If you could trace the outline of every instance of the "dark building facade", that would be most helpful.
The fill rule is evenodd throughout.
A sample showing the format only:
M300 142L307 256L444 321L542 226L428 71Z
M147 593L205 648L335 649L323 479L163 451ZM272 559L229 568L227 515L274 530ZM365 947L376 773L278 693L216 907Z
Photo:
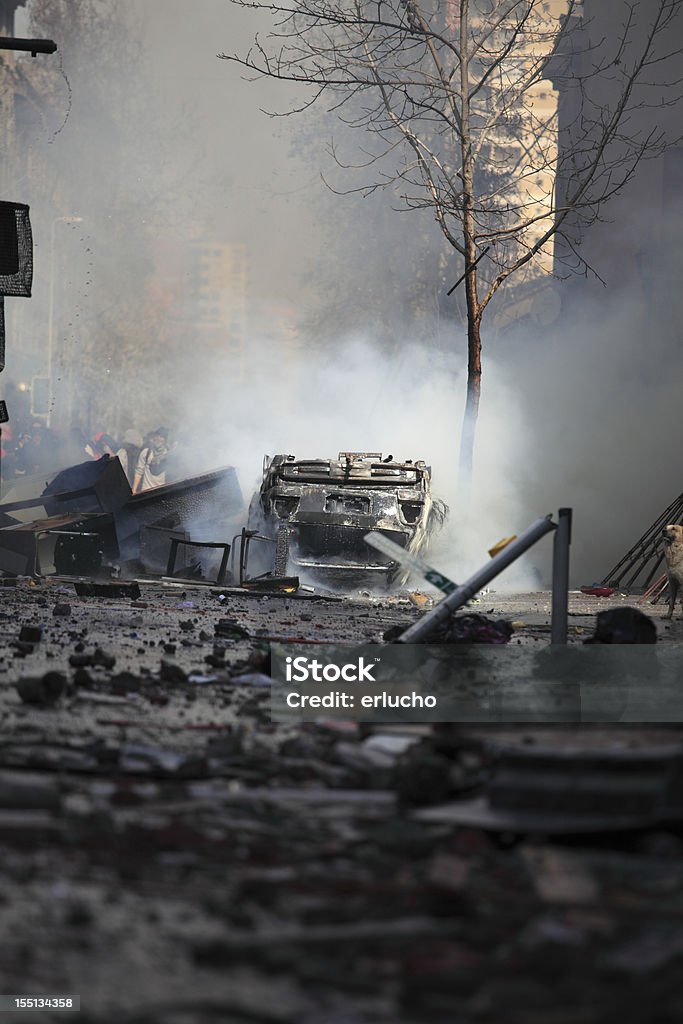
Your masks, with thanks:
M612 142L607 156L615 165L602 184L607 190L627 175L628 181L604 204L596 218L591 210L571 212L562 227L567 239L556 238L555 271L563 277L572 263L579 268L582 259L602 280L589 272L564 293L569 301L579 293L608 304L626 295L646 319L665 304L670 311L669 321L682 321L683 313L679 282L683 268L683 147L678 141L683 105L680 99L683 58L675 52L683 46L683 8L655 41L654 61L643 73L633 91L619 137ZM643 45L659 4L655 3L627 4L625 0L585 0L582 12L574 16L567 44L557 53L552 70L553 85L558 91L558 172L556 182L557 207L561 209L572 192L583 167L594 158L600 135L600 124L613 112L623 89L624 80ZM628 46L619 48L630 5L634 7L635 19L630 28ZM634 146L640 140L646 148L640 161L633 160Z

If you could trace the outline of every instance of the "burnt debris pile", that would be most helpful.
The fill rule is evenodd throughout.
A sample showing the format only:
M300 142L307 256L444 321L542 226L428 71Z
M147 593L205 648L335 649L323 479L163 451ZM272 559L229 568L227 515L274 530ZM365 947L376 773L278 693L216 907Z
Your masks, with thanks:
M229 543L223 536L228 521L241 511L242 499L234 468L226 467L195 477L134 494L118 458L105 455L100 460L81 463L59 472L46 486L43 480L25 478L9 492L0 508L0 570L6 574L37 576L49 574L111 578L113 572L127 571L129 575L148 573L160 575L169 570L183 576L202 575L192 551L220 548L225 557L218 571L218 583L224 580Z

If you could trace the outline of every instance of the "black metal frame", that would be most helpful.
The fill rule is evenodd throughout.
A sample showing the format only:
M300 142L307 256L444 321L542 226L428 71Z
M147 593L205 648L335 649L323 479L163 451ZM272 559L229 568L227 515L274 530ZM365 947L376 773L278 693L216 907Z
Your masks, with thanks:
M180 545L203 548L223 549L223 554L215 583L219 585L224 585L231 546L228 542L204 542L196 541L180 538L172 538L170 542L170 548L167 566L166 575L170 577L174 574L178 548Z

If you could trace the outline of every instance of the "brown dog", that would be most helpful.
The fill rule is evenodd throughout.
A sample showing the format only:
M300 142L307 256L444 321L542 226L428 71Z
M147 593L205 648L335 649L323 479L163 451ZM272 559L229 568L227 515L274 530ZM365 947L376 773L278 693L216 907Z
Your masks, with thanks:
M662 533L664 548L664 552L667 568L669 591L669 609L666 618L672 618L676 599L680 588L683 583L683 525L670 524L664 527Z

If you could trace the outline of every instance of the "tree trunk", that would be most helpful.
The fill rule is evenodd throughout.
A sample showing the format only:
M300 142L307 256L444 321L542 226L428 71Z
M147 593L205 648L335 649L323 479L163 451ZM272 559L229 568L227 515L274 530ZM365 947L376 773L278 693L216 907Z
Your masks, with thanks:
M468 501L471 488L474 445L481 390L481 358L480 317L475 313L471 313L468 302L468 369L466 401L461 433L458 473L459 473L458 487L460 499L465 503Z
M472 153L469 96L470 92L469 71L470 67L469 0L460 0L460 92L462 105L461 114L462 202L462 217L465 270L465 285L468 332L468 369L466 402L462 428L458 470L459 500L462 508L469 502L471 488L474 444L481 388L481 352L480 327L482 312L478 296L477 265L477 249L475 241L474 198L474 166Z

